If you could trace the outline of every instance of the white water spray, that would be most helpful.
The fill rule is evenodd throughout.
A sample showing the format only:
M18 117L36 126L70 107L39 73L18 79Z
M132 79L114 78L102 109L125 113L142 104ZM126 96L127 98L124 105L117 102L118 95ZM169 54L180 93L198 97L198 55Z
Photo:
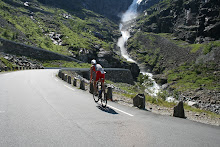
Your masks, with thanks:
M121 53L121 55L128 61L136 63L133 59L132 60L128 54L126 46L127 41L130 37L130 31L129 29L134 22L136 18L138 15L137 9L138 5L143 1L141 0L133 0L132 4L129 7L127 11L123 14L121 18L121 22L119 26L119 28L121 32L122 36L118 39L118 43L116 44L120 47ZM160 87L155 81L152 77L154 76L150 73L145 72L145 70L143 69L141 69L141 73L148 76L150 80L154 81L153 82L153 86L146 89L145 92L146 92L152 96L157 96L160 90Z

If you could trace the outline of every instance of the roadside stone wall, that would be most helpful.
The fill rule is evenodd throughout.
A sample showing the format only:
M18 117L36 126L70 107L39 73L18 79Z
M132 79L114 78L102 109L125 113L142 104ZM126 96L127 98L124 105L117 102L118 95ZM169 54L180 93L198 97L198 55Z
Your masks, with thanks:
M15 42L1 38L0 39L0 52L2 52L10 54L24 56L36 59L43 60L58 60L73 61L81 63L79 62L82 62L78 60L73 58L56 53L40 48L35 47Z
M134 83L132 75L130 70L126 69L116 68L105 68L104 70L106 71L105 78L107 80L113 81L113 82L133 84L131 85L135 84ZM67 72L75 76L75 72L76 73L82 77L88 80L90 79L90 70L89 68L79 69L71 69L65 68L67 69L62 69L62 71L69 71Z

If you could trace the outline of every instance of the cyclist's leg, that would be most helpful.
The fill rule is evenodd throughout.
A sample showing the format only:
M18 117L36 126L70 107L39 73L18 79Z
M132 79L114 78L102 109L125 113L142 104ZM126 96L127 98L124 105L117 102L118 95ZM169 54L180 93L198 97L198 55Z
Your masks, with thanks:
M105 87L104 83L105 79L105 74L101 74L100 78L103 89L103 91L105 91Z
M96 93L98 93L97 88L97 83L100 78L100 76L101 72L99 71L97 71L96 74L96 78L94 82L95 90Z
M97 81L94 80L93 83L94 93L97 94Z

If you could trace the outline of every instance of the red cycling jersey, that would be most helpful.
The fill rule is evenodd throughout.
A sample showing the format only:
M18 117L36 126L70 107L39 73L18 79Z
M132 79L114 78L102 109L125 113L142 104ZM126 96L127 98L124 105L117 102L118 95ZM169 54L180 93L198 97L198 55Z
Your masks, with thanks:
M97 81L103 79L102 83L103 81L104 83L105 78L105 74L103 69L100 64L95 64L97 65L92 65L91 68L91 79L95 79L95 81Z

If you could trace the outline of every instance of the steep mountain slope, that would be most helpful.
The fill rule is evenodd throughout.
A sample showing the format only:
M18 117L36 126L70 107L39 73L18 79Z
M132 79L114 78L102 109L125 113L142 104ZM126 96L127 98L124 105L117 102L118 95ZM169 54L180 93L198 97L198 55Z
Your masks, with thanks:
M166 89L178 98L197 101L198 105L203 108L219 113L220 97L220 40L219 33L220 8L219 1L209 0L205 1L199 0L165 0L148 9L144 10L142 15L137 20L136 24L132 28L132 36L128 42L128 49L133 59L135 59L146 67L152 72L157 75L154 76L157 81Z
M55 52L77 58L78 59L84 62L89 62L93 59L97 59L104 67L122 67L131 69L131 70L135 78L139 73L138 67L134 64L121 61L120 57L116 54L113 51L115 39L117 39L120 35L118 27L115 23L103 16L87 9L84 9L83 5L87 1L69 0L64 2L58 1L42 0L32 0L27 2L23 0L0 0L0 25L1 23L0 32L0 37L6 39L46 49Z

